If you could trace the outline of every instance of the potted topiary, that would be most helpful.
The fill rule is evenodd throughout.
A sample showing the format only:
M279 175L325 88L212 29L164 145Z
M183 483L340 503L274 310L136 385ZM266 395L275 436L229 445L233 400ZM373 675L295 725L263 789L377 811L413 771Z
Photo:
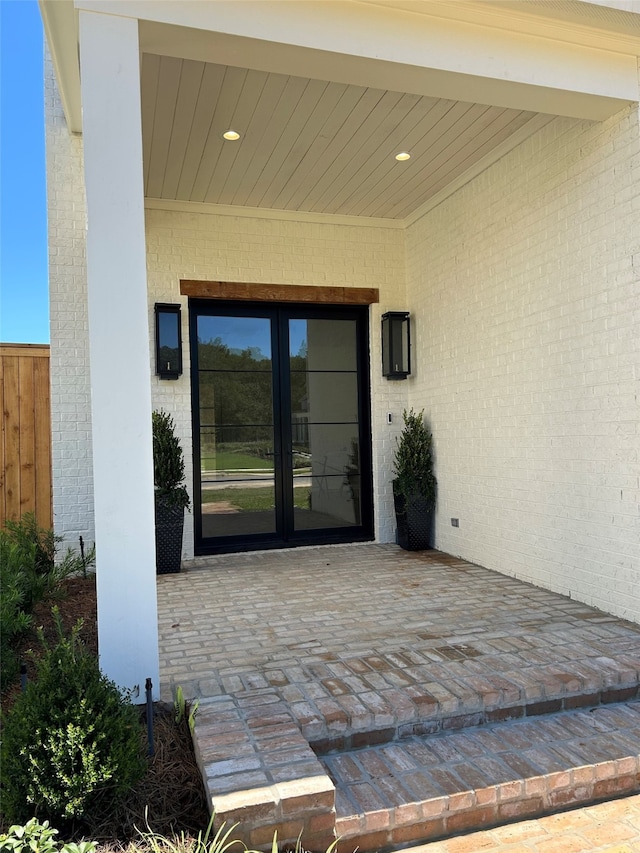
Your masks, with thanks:
M424 423L423 412L415 413L413 409L403 412L404 428L397 442L394 458L394 469L395 477L392 484L397 525L397 543L406 550L420 550L432 547L430 542L436 498L436 479L433 473L432 444L432 435Z
M156 569L158 574L180 572L184 518L184 510L190 506L190 499L184 483L184 461L182 448L175 432L175 427L172 417L164 411L153 411L152 419L155 501Z

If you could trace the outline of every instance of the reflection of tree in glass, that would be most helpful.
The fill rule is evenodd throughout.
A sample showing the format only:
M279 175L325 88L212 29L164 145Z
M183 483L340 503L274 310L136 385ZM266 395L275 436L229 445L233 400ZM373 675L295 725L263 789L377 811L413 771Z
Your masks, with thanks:
M232 370L243 369L251 369L252 364L255 368L256 363L269 362L268 367L261 363L258 369L270 369L270 359L269 355L264 355L260 347L254 346L243 349L227 347L219 336L206 342L201 339L198 340L200 369Z
M177 370L178 360L178 348L163 346L159 348L158 358L159 362L158 367L159 370L168 372Z
M201 425L214 428L201 433L202 452L207 455L225 450L237 453L242 452L262 458L271 458L273 451L273 410L271 360L259 347L248 347L242 350L228 347L219 336L206 342L200 339L198 346ZM302 452L308 452L307 423L309 406L307 380L307 342L302 340L297 354L290 357L291 402L294 421L302 416L304 423L304 435L293 437ZM298 459L294 454L294 468L308 465L307 457Z
M216 427L201 436L202 442L201 449L205 456L226 450L235 453L245 453L263 459L268 458L273 452L273 415L271 377L271 360L257 347L248 347L244 350L229 348L219 337L205 342L199 339L199 379L201 424Z
M306 424L308 421L308 417L303 417L309 413L309 402L307 384L307 343L304 339L300 345L297 355L290 356L291 407L292 413L295 421L303 420Z

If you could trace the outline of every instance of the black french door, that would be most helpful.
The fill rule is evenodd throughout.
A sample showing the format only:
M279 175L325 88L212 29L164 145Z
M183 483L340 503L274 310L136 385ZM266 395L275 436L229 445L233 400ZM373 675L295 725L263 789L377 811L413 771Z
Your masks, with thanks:
M196 553L201 554L274 547L368 540L373 538L367 308L250 303L245 304L190 300Z

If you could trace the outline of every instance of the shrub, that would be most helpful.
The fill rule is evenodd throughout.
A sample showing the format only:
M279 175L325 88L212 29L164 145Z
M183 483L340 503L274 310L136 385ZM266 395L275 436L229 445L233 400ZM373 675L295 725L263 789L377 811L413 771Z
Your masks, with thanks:
M48 648L40 631L44 656L37 662L35 679L19 697L5 718L0 752L3 767L2 798L5 817L12 821L25 821L32 815L57 822L89 819L92 811L122 797L144 773L140 719L134 707L122 696L117 687L100 672L96 658L87 651L78 636L82 623L77 624L68 637L63 636L59 613L54 608L59 638L55 646Z
M178 438L175 433L175 425L172 417L164 411L152 411L152 429L154 473L154 483L156 495L160 497L169 505L188 509L190 505L189 495L184 484L184 460L183 451Z
M403 412L404 427L400 436L396 441L396 447L394 457L394 471L395 475L394 490L407 498L417 494L426 499L431 506L435 506L436 496L436 479L433 472L432 435L424 422L423 411L418 413L411 409Z
M31 617L26 610L30 589L30 573L24 569L25 553L0 532L0 588L2 592L0 599L0 658L2 665L0 676L0 684L2 688L11 683L18 674L18 661L14 648L18 638L31 626Z
M19 521L7 520L4 528L0 530L0 585L2 596L0 600L0 653L2 661L0 684L3 688L15 678L18 670L18 661L14 650L17 640L31 625L30 613L39 601L56 596L64 579L85 570L95 560L95 549L91 549L84 559L69 548L62 560L56 561L57 550L62 538L54 535L53 531L39 527L33 513L26 513Z
M29 576L30 587L26 602L28 612L39 601L54 594L62 581L73 574L86 574L86 569L95 562L95 547L92 547L84 557L69 547L61 559L58 559L59 547L63 540L62 536L55 535L52 529L39 527L34 513L26 513L18 520L6 520L4 529L0 531L0 536L16 547L23 556L24 569Z
M32 547L35 549L34 556L34 569L37 574L44 575L53 569L58 544L63 537L56 537L52 530L39 527L34 512L27 512L18 520L5 520L5 528L10 539L19 547L26 550Z
M96 842L90 841L85 841L77 843L71 842L63 843L55 839L58 831L50 827L48 820L41 824L33 817L24 825L12 825L7 834L0 834L0 853L94 853L97 846Z

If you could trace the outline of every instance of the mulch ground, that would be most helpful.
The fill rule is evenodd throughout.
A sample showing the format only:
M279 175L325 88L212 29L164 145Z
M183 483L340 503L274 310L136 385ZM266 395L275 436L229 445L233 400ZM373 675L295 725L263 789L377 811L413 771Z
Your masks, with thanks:
M90 827L79 828L79 833L116 849L137 836L137 828L143 830L148 826L155 832L165 835L182 832L193 834L207 827L209 816L201 776L196 763L188 724L176 725L173 707L158 702L154 706L154 756L148 759L147 774L116 810L95 819ZM52 605L59 608L65 633L82 619L81 637L87 648L97 655L97 617L95 578L72 578L65 581L59 599L39 604L34 611L34 630L24 637L20 646L21 660L26 663L28 681L35 678L35 660L41 647L35 628L41 627L47 644L54 645L57 639L57 629L52 613ZM21 689L18 681L6 690L1 697L3 714L12 706ZM147 751L145 712L141 709L141 717L144 724L144 747Z

